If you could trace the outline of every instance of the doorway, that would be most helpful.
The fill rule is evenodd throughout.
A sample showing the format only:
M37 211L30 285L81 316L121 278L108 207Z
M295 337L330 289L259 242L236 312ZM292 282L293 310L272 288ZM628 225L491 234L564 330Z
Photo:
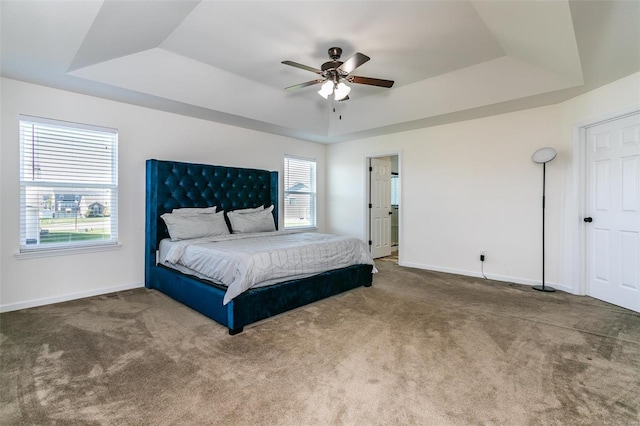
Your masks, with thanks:
M605 301L640 313L640 111L632 113L583 127L584 171L584 200L583 231L585 246L584 255L586 294Z
M367 216L366 223L371 253L374 258L388 257L392 255L399 256L400 236L400 174L399 155L395 153L387 155L366 158L366 170Z

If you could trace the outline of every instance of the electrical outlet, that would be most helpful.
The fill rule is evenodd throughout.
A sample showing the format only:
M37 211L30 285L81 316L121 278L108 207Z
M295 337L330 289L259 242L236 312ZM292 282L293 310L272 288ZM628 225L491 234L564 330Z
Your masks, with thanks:
M480 261L483 262L485 261L485 257L484 253L481 253L480 256Z

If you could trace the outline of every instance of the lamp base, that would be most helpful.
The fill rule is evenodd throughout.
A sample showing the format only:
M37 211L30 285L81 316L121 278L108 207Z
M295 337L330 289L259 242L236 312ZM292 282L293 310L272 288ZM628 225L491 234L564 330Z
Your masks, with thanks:
M555 292L556 290L552 287L542 285L544 286L533 286L533 289L540 291L547 292Z

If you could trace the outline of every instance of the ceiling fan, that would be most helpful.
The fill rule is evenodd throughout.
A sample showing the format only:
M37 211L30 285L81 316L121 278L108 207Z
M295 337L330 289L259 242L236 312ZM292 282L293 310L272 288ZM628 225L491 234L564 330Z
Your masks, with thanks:
M282 61L283 64L314 72L322 78L287 87L285 90L294 90L317 84L323 83L321 89L317 92L326 99L333 93L335 100L342 101L349 99L348 95L352 89L343 82L345 82L369 85L388 88L393 87L394 81L374 78L351 75L354 70L371 59L362 53L357 52L343 62L339 60L342 53L342 49L338 47L332 47L327 51L331 61L325 62L319 69L291 61Z

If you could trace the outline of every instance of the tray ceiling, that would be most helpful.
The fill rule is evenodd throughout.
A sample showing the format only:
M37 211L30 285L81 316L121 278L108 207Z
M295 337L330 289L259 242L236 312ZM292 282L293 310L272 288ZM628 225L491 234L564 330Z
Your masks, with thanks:
M7 77L301 139L328 143L455 121L559 102L640 70L640 2L622 1L341 1L91 1L1 1L1 73ZM334 104L314 93L320 88L315 86L288 93L283 88L316 78L314 74L280 64L285 59L316 67L328 60L327 48L341 46L344 59L357 51L372 57L353 74L395 80L394 88L389 89L353 84L349 101Z

